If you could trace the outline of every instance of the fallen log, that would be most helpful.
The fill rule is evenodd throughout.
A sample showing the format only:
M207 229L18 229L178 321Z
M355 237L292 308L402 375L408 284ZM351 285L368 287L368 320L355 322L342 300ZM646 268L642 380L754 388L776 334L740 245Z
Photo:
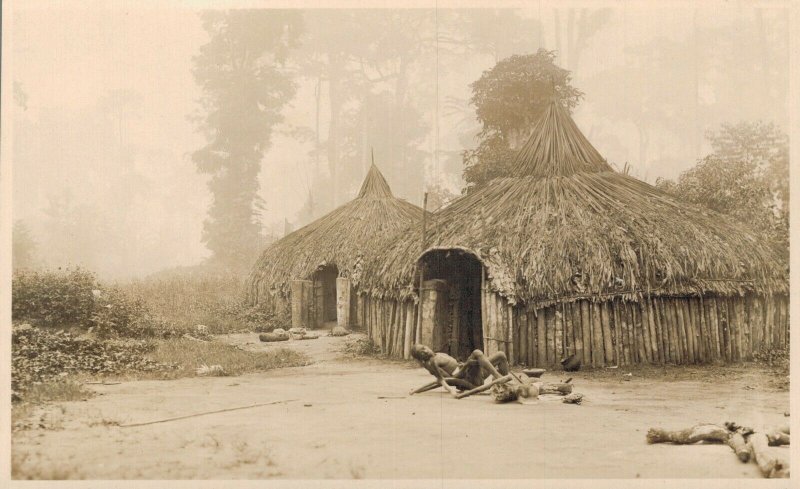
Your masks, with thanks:
M260 341L265 342L270 342L287 341L291 338L289 333L277 333L273 332L271 333L264 333L259 335Z
M571 394L573 389L573 385L569 383L540 383L535 385L537 385L539 390L539 394L549 394L566 395Z
M769 448L768 434L762 433L755 433L749 437L749 442L753 456L761 471L763 476L767 478L788 478L790 475L790 469L788 461L784 458L775 453L776 451Z
M731 434L731 435L728 441L729 446L733 449L738 458L741 462L746 463L750 460L751 454L750 449L744 437L741 433L738 432Z
M721 426L709 424L701 424L684 430L670 431L657 428L651 428L647 434L647 440L648 444L661 443L688 444L693 444L701 441L715 443L727 443L730 436L730 432Z
M768 442L769 446L775 446L790 445L790 435L781 431L777 430L773 432L767 433Z

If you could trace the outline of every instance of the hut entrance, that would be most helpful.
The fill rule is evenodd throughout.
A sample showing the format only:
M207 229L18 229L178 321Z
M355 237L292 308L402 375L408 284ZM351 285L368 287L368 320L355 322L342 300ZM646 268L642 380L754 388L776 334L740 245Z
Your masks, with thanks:
M424 273L424 281L421 293L423 314L422 331L422 343L426 342L437 351L443 351L461 360L465 359L474 349L483 349L482 301L481 288L483 265L474 254L459 249L437 249L425 253L420 259Z
M326 323L337 322L337 286L338 268L334 265L328 265L318 269L312 276L314 292L314 313L317 327L323 327Z

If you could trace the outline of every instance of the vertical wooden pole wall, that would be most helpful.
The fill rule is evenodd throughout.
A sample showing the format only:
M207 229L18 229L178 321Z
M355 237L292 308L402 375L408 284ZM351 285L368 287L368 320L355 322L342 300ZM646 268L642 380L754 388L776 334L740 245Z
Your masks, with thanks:
M759 296L651 297L635 302L618 299L598 302L583 299L542 308L523 305L511 306L500 296L489 292L482 294L482 313L484 329L484 350L488 353L503 350L515 364L552 368L563 358L575 353L585 366L601 366L643 364L695 364L748 361L760 350L789 347L789 299L785 295L769 297ZM360 298L364 330L384 352L396 357L408 358L411 346L420 339L419 304L376 299L365 295Z

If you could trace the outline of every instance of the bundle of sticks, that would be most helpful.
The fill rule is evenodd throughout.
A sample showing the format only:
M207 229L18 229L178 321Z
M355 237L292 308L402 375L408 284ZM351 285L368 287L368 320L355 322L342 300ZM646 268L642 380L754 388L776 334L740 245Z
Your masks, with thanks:
M790 437L789 426L785 425L771 430L757 432L751 428L741 426L732 422L726 422L721 426L713 424L700 424L688 429L674 431L652 428L647 432L647 440L649 444L658 443L691 444L700 442L728 444L741 462L746 463L751 460L755 461L764 477L769 478L788 478L790 474L790 467L788 453L782 455L774 450L767 448L785 445L789 445Z

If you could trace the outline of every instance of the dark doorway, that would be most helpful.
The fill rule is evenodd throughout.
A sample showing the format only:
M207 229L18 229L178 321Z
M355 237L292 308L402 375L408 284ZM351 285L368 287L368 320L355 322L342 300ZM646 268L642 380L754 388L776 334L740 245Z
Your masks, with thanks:
M335 322L337 319L337 302L336 280L339 274L338 269L335 265L330 265L319 268L314 274L312 278L314 285L314 303L316 322L318 326L322 326L328 322Z
M443 249L429 251L420 259L424 269L424 280L440 279L446 282L447 311L445 324L435 326L443 328L440 333L447 338L449 354L461 360L465 359L475 349L483 349L482 306L481 288L482 282L483 265L474 254L459 249Z

